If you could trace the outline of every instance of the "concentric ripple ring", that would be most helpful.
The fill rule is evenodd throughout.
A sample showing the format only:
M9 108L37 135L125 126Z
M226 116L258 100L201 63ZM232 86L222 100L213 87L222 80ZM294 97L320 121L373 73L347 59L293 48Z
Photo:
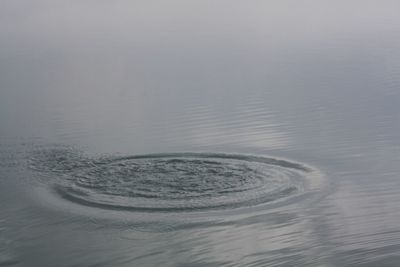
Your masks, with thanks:
M167 212L196 211L220 209L230 209L250 206L277 201L306 191L309 186L309 178L313 172L312 168L303 164L281 159L237 154L197 153L173 153L171 154L156 154L121 157L112 157L100 160L92 160L75 157L75 162L68 162L68 156L63 156L55 159L56 163L49 163L55 173L62 174L61 182L54 184L54 192L63 199L76 204L104 209L115 210L150 212Z

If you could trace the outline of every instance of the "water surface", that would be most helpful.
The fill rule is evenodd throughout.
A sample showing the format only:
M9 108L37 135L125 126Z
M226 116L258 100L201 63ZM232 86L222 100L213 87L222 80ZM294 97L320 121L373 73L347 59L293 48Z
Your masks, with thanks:
M359 266L398 266L400 262L400 179L400 119L400 35L397 1L321 1L307 0L298 2L171 1L167 2L129 1L57 1L3 1L0 5L0 266Z

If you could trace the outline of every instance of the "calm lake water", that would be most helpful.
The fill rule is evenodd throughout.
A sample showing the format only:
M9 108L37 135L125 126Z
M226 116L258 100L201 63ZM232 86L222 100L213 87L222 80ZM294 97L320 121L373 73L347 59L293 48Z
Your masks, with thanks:
M6 0L0 2L0 266L74 266L400 266L400 22L398 1L208 1L17 1Z

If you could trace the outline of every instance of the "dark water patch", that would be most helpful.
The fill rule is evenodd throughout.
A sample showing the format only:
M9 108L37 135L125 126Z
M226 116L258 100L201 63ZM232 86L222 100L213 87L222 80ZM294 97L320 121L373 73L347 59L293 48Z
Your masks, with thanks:
M253 206L277 201L306 192L310 188L311 180L315 178L316 171L310 167L299 163L286 160L267 157L236 154L210 153L177 153L141 155L118 157L111 156L105 157L89 157L80 152L73 149L53 149L55 150L35 152L31 159L31 168L52 177L52 182L49 186L51 192L60 199L82 206L118 211L154 212L158 213L171 212L186 212L216 210L221 209L226 210Z
M59 173L63 174L73 172L80 169L83 169L97 166L97 165L106 163L106 159L98 158L91 158L87 156L81 151L71 147L60 146L55 148L49 149L38 149L34 151L29 159L29 165L30 169L42 172L53 173Z

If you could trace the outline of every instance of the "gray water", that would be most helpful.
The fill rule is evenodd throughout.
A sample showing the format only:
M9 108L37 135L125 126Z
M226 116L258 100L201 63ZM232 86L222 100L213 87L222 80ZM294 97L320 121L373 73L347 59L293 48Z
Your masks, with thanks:
M0 266L312 266L400 266L400 30L399 3L395 1L207 1L24 1L6 0L0 2Z

